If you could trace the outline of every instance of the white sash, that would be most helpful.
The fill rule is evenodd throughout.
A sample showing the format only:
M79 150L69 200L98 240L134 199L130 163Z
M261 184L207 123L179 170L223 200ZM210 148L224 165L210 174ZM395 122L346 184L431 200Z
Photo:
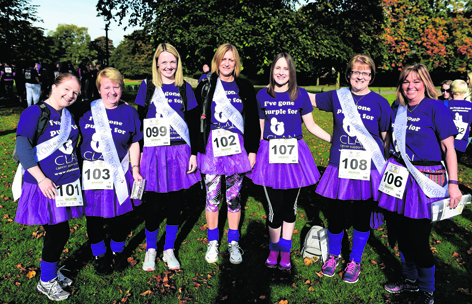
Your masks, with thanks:
M213 100L222 110L222 112L233 124L235 126L244 134L244 121L242 116L240 112L232 105L230 101L227 97L220 79L219 77L217 80L217 85L214 94Z
M407 110L406 106L399 105L397 113L395 119L394 128L394 132L397 143L403 160L408 170L412 175L420 187L423 191L429 198L433 198L444 197L448 196L447 189L447 183L445 187L440 186L428 178L416 169L411 163L406 152L405 144L406 144L407 115Z
M156 108L156 118L159 118L158 115L161 114L164 120L168 122L172 127L185 141L189 146L191 146L190 142L189 133L188 127L186 123L174 109L169 105L164 93L161 87L156 87L153 94L152 101Z
M100 136L100 144L105 162L112 168L113 180L115 189L120 205L129 197L129 193L124 171L119 159L117 151L113 141L113 139L107 116L105 107L101 99L92 102L91 109L96 131Z
M34 155L37 162L39 162L52 154L68 140L71 130L71 116L69 111L65 108L63 108L61 118L61 124L60 128L59 135L48 140L36 146L33 150ZM20 162L15 175L12 187L13 196L15 201L21 196L22 186L22 179L25 171Z
M365 127L360 116L353 99L350 90L347 88L343 88L336 91L345 119L349 126L363 146L366 150L370 154L378 172L381 174L386 163L383 153L381 152L377 143Z

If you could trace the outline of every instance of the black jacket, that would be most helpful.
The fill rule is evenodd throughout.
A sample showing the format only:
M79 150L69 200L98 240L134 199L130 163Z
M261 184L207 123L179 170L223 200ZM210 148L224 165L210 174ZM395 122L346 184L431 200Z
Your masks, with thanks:
M247 80L235 77L236 83L239 89L239 95L242 101L243 106L243 110L242 114L244 122L244 147L247 153L257 153L261 136L261 132L255 91L253 85ZM216 87L218 76L215 72L211 76L210 85L210 89L206 99L204 97L205 89L208 85L208 78L202 80L199 84L195 91L196 98L199 105L200 113L202 113L201 120L198 152L205 153L208 139L210 133L211 117L211 104Z

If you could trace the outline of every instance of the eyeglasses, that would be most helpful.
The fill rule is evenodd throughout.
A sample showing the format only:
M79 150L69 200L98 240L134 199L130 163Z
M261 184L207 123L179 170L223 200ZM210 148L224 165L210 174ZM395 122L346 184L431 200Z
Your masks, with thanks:
M351 71L351 73L350 71L351 75L356 76L356 77L360 75L362 75L364 77L370 77L371 75L371 73L356 71Z
M446 89L448 90L441 88L441 90L439 90L443 93L446 92L451 93L451 89Z

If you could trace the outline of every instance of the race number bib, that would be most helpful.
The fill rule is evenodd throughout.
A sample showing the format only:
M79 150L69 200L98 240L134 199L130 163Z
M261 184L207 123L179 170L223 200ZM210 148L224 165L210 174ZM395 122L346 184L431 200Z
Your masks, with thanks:
M83 166L82 181L83 179L83 190L112 190L114 186L113 185L112 171L111 167L107 165L104 161L97 160L95 161L84 161Z
M66 207L83 206L83 200L81 188L80 183L80 179L75 180L77 181L71 183L57 186L56 190L58 194L55 199L56 207Z
M468 124L465 122L454 120L454 122L457 128L459 133L455 136L455 139L460 140L464 137L465 134L468 127Z
M370 181L371 161L371 157L369 152L361 150L341 150L338 175L339 178L359 180L363 180Z
M165 146L170 145L170 125L165 123L162 119L156 118L152 118L150 119L144 119L144 146L146 147L161 146Z
M291 164L298 163L298 144L296 138L286 139L271 139L269 142L269 163L284 163Z
M214 157L218 157L237 154L241 153L241 147L238 135L239 134L228 131L224 129L219 129L215 130L212 130L212 140L213 138L212 144Z
M30 80L31 80L31 72L30 71L26 71L25 74L25 79Z
M61 73L59 71L55 71L54 73L54 77L56 77Z
M12 68L10 67L5 67L5 73L12 73Z
M397 198L402 199L405 189L409 173L406 168L392 163L388 163L388 165L382 177L381 184L380 182L379 190L389 195Z

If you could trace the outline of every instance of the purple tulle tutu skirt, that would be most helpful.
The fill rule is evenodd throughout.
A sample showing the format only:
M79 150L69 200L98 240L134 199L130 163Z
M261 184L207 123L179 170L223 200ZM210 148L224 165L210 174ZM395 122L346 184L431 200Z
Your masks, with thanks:
M310 150L305 141L302 139L297 141L298 145L298 164L273 164L269 163L269 151L270 143L266 140L261 140L259 149L253 171L246 176L251 178L254 184L270 187L276 189L290 189L303 187L312 185L319 181L320 175Z
M83 193L85 212L86 216L93 216L105 218L110 218L122 215L133 210L133 206L139 206L142 202L138 200L132 200L128 197L120 206L115 190L84 190ZM131 173L131 167L125 174L129 193L131 193L134 180Z
M409 174L402 200L379 191L379 204L378 206L387 210L398 213L410 218L417 219L424 218L431 219L431 215L430 204L445 198L428 198L419 186L411 174ZM420 170L430 170L433 172L444 168L440 165L435 166L416 166L414 167ZM404 167L392 158L387 161L388 162Z
M370 181L357 180L340 178L338 176L338 169L335 165L329 164L324 173L317 187L316 193L320 194L322 196L333 199L346 200L366 200L370 198L377 200L379 195L378 190L381 178L381 176L375 168L371 169Z
M188 166L191 153L190 147L186 144L185 145L153 147L144 147L142 156L140 173L146 180L146 191L151 191L161 193L165 193L189 188L196 183L201 180L200 174L197 169L194 173L187 174Z
M67 220L83 216L84 212L84 207L56 207L55 200L45 197L37 184L33 184L24 182L23 184L21 196L19 200L15 220L17 223L29 225L46 225L44 224L52 225L67 221Z
M213 156L212 136L212 132L210 132L207 145L205 154L199 153L197 160L198 166L200 170L203 174L220 175L226 175L230 176L236 173L245 173L251 171L251 167L246 150L245 151L243 136L237 133L241 146L241 153L233 155L217 157Z

